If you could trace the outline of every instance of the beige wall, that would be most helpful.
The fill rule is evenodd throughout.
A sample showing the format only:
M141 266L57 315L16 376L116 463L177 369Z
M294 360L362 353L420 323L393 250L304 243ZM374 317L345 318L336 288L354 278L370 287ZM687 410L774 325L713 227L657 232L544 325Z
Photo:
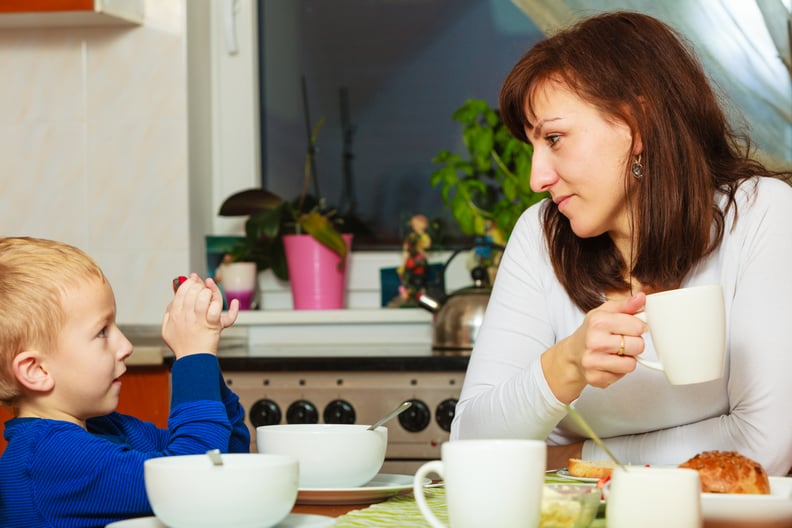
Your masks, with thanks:
M147 0L145 25L134 27L0 29L0 235L25 235L57 239L79 246L97 259L111 281L117 297L119 323L158 324L171 294L169 278L189 271L188 164L185 0Z

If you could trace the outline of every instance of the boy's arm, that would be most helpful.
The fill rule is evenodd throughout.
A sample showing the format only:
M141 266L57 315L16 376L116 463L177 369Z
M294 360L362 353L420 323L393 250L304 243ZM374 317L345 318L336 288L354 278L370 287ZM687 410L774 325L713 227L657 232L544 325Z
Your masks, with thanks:
M250 432L244 421L245 415L244 409L239 402L239 398L226 384L221 374L219 380L221 395L223 401L232 427L231 436L228 447L228 452L233 453L247 453L250 449Z
M173 428L180 422L174 419L174 411L193 402L208 406L210 402L218 402L223 412L224 439L217 438L221 443L208 447L226 452L230 449L237 451L249 451L249 433L244 424L244 414L235 395L226 387L221 375L216 353L222 330L234 323L238 315L238 301L233 300L227 313L222 313L223 299L220 290L212 279L201 280L196 274L192 275L180 285L166 311L162 330L163 338L175 353L176 359L172 369L172 388L171 417L169 424L172 434L178 436L179 431Z

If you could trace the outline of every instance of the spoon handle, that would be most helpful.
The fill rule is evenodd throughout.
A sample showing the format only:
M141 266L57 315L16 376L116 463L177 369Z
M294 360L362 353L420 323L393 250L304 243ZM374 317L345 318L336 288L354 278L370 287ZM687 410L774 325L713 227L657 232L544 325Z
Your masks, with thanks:
M569 415L591 438L598 446L602 448L615 464L623 470L626 470L623 465L609 449L598 435L593 430L587 422L583 418L576 409L569 405L566 405L566 410Z
M206 452L207 455L211 460L214 465L219 466L223 465L222 457L219 449L213 449Z
M369 426L368 430L374 430L378 427L382 425L396 416L407 410L412 404L410 401L405 401L398 407L392 411L370 426Z

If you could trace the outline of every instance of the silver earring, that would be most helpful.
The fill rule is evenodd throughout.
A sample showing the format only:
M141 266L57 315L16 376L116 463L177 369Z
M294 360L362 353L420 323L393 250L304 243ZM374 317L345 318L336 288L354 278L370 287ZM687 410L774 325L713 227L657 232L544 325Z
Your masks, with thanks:
M644 168L641 162L641 155L639 154L635 159L631 166L631 172L635 179L639 180L643 177L644 173Z

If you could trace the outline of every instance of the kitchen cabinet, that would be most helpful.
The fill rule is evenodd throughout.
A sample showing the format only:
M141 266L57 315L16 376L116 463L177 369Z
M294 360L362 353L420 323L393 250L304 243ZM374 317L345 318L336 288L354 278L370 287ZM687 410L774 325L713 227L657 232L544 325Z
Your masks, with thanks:
M0 406L0 423L4 424L9 419L13 418L13 414L10 408L4 406ZM0 455L4 450L7 443L4 437L4 435L0 434Z
M170 376L169 367L164 365L156 366L135 366L129 368L122 378L122 387L117 408L118 412L134 416L142 420L154 423L159 427L166 428L169 413L170 401Z
M144 17L144 0L4 0L0 5L0 28L6 27L44 27L77 26L138 25L143 23Z

